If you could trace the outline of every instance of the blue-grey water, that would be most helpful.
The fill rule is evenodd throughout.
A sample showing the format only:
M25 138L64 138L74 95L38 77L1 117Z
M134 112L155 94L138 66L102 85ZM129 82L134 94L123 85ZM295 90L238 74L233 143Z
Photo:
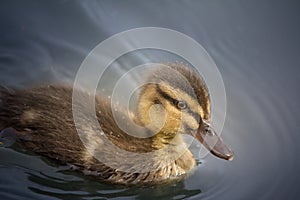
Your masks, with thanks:
M180 199L188 197L194 199L299 199L300 171L300 64L300 2L291 0L256 0L248 1L244 0L162 1L45 1L13 1L0 1L0 84L20 88L25 88L35 85L62 82L72 82L80 65L91 50L102 41L112 35L132 28L145 27L162 27L179 31L191 37L204 46L217 65L224 81L227 98L227 114L222 136L235 152L235 159L231 162L223 161L212 156L205 158L190 177L177 184L146 188L125 188L101 184L90 178L68 170L40 156L7 147L0 147L0 199L149 199L153 198ZM171 61L163 56L155 56L162 61Z

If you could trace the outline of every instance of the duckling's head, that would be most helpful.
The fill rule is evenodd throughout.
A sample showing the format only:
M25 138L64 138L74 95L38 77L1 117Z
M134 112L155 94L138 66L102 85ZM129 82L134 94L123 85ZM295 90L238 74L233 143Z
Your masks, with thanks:
M142 124L149 127L152 131L157 133L154 137L155 142L159 145L171 143L175 138L181 134L188 134L193 136L207 148L210 152L219 157L225 159L230 160L234 157L232 151L224 144L222 139L218 136L214 130L210 125L210 97L206 86L202 79L196 70L181 63L171 63L173 64L162 65L162 67L155 71L149 77L146 85L144 85L141 91L138 106L138 118Z

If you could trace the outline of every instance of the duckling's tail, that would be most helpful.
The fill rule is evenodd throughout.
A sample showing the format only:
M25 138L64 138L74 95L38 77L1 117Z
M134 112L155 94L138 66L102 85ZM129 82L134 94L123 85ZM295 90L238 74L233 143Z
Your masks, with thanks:
M14 93L14 91L5 86L1 85L0 86L0 100L6 96Z
M4 103L8 97L9 96L13 94L14 92L14 91L4 86L1 86L0 84L0 131L4 129L5 127L6 129L6 126L4 122L5 121L4 118L6 114L5 107Z

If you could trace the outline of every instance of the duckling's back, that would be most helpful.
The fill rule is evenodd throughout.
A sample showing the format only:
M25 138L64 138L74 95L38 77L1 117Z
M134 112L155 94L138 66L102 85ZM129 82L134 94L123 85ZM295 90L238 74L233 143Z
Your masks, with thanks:
M97 174L97 178L103 181L114 174L114 171L107 166L95 159L92 155L87 152L78 135L73 121L72 110L72 88L63 86L43 86L26 90L10 90L5 88L1 88L0 97L0 129L11 127L15 130L10 134L15 134L14 136L19 144L28 150L58 161L60 164L70 164L80 171L95 171L102 172L106 172L102 174ZM86 122L85 126L89 126Z
M53 158L57 158L56 154L63 153L63 149L58 149L64 147L67 149L75 150L74 147L80 147L80 141L75 131L72 115L71 94L72 90L70 88L60 87L45 86L43 87L35 88L27 90L12 90L2 87L0 91L0 129L11 127L15 129L15 133L20 143L21 143L28 149L38 153L47 154L48 157ZM68 142L72 139L73 143Z

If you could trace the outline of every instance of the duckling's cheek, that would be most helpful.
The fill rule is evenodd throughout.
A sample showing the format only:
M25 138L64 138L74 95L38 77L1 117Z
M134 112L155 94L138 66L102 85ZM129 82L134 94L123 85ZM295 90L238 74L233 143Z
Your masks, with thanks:
M182 119L183 119L182 122L183 123L188 125L188 127L195 130L198 129L199 124L196 119L192 116L186 113L184 113Z
M163 129L166 132L173 133L177 133L179 131L181 123L181 116L177 113L169 113L166 115L166 119Z

